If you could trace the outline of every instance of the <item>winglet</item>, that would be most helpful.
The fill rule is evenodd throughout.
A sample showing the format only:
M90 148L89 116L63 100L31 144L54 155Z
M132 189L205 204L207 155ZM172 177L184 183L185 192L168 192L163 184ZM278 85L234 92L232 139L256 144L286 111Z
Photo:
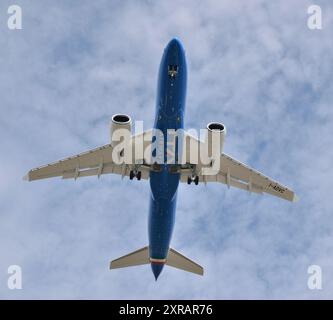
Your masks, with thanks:
M22 179L25 181L30 181L30 172L28 172Z
M298 202L299 200L299 198L295 193L292 200L292 202Z

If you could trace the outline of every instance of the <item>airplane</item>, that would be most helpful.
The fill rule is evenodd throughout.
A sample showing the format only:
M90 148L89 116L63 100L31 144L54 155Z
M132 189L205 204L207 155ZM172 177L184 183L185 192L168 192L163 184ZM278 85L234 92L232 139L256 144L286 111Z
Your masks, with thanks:
M164 50L159 69L155 120L153 129L132 135L132 121L129 115L123 114L115 114L111 120L111 143L102 146L56 162L30 170L24 179L29 181L60 176L64 179L76 179L88 176L99 176L111 173L139 180L149 180L151 192L148 225L148 232L149 244L138 250L110 262L110 269L150 264L156 281L165 265L170 266L200 275L204 272L204 268L172 248L170 244L174 226L177 196L177 190L180 183L195 184L216 182L226 184L228 188L233 187L259 194L266 193L286 200L297 201L296 195L292 190L244 164L224 153L223 146L226 129L222 123L212 122L207 125L206 132L207 136L205 141L185 132L186 143L182 146L186 161L171 164L165 161L165 157L169 151L167 143L162 146L162 164L142 159L127 163L115 160L115 152L120 157L124 154L124 145L135 152L135 142L140 140L144 148L150 145L148 154L152 155L152 142L157 140L153 130L160 130L165 136L168 129L183 130L187 79L187 68L184 47L178 38L173 38L167 45ZM200 147L208 143L211 149L219 149L214 163L219 164L218 169L209 174L203 170L213 167L213 162L197 160L195 164L191 162L191 153L195 148L193 142ZM114 138L114 133L121 129L125 129L130 132L129 140L122 140L123 146L116 151L117 147L121 144L119 139ZM220 150L212 141L212 134L221 138L219 144Z

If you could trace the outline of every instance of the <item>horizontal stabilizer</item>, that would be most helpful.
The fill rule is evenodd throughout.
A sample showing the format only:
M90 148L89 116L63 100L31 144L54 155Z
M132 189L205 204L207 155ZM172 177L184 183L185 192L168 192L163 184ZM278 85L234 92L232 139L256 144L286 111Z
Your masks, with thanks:
M169 250L168 257L166 262L166 266L167 265L190 272L200 275L203 275L204 269L199 265L181 254L175 250L171 248Z
M149 257L149 247L147 246L131 253L114 260L110 264L110 269L122 268L126 267L142 265L151 263L151 259ZM175 250L170 247L168 254L165 264L169 266L200 275L203 275L203 268L195 262L184 256Z
M112 261L111 261L110 265L110 269L122 268L125 267L141 265L150 263L149 256L148 246L147 246L143 248L126 255Z

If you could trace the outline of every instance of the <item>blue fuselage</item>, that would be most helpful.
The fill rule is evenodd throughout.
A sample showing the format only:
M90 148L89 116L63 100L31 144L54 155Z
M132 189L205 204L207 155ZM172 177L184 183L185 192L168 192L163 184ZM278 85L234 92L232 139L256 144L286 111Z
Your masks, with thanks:
M186 93L187 71L184 49L178 39L172 39L165 49L160 65L158 81L158 88L156 106L156 115L154 127L162 132L164 136L164 155L166 158L167 150L167 129L183 129ZM177 193L180 177L179 173L174 173L170 172L170 164L164 163L158 172L151 171L150 175L151 197L149 217L149 252L152 269L156 278L161 271L167 257L174 225Z

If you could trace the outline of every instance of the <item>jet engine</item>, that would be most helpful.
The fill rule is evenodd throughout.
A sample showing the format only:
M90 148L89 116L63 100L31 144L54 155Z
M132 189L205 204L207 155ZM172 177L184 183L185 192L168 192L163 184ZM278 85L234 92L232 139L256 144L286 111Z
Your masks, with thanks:
M131 132L131 119L128 115L124 114L117 114L113 115L111 120L110 131L111 145L114 147L122 140L121 137L128 133L130 136ZM119 129L123 129L124 130L119 130Z
M220 154L223 152L224 140L226 134L226 130L225 126L221 123L216 122L212 122L207 125L207 131L206 142L208 145L208 154L210 158L215 151L213 150L218 150Z

